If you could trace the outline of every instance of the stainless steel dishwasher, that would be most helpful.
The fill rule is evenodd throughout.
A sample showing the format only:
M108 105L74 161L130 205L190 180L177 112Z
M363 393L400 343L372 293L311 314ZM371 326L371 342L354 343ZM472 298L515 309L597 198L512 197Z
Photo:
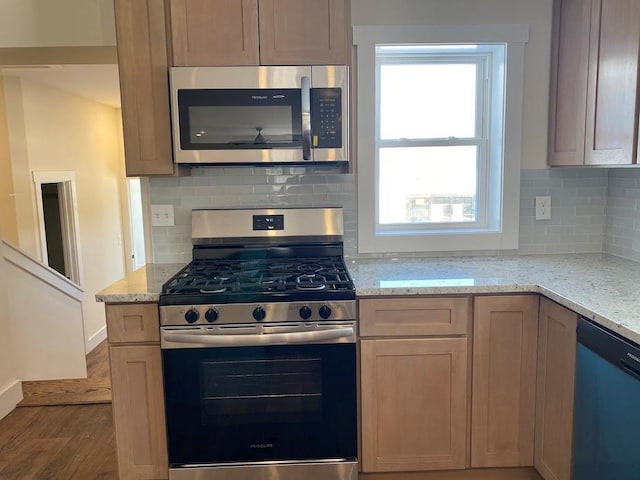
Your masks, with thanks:
M577 332L577 347L573 458L573 480L640 480L640 346L609 331L584 318L579 318Z

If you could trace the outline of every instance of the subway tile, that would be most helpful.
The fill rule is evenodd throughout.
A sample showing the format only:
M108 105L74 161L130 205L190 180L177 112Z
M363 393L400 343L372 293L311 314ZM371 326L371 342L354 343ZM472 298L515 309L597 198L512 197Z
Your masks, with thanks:
M222 208L260 206L267 204L286 206L304 206L334 204L343 205L345 221L345 255L357 257L356 175L343 173L345 169L338 166L308 166L302 167L283 167L281 173L278 167L197 167L192 170L192 177L151 178L151 198L154 203L170 203L176 206L176 227L164 227L165 231L157 232L158 227L153 227L155 244L159 253L154 259L190 258L190 225L191 207ZM613 182L606 170L590 171L576 169L522 170L520 209L521 245L517 251L505 251L455 252L455 255L474 254L507 254L511 253L532 254L557 252L568 253L575 251L601 251L611 236L604 236L605 227L625 222L636 226L635 235L640 228L640 218L636 213L629 222L628 218L635 210L640 197L635 197L632 192L624 192L623 188L632 188L640 179L637 174L631 179L623 175L625 185L617 189L612 202L617 216L609 222L607 218L607 189ZM543 221L535 220L534 197L539 195L552 195L552 219ZM633 205L618 202L617 197L628 199ZM166 229L175 228L170 240Z

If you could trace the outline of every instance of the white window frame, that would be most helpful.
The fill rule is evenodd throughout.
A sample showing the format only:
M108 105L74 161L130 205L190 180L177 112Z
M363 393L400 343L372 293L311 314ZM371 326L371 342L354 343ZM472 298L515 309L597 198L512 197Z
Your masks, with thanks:
M529 25L485 25L449 26L354 26L354 43L357 47L358 81L357 85L358 183L358 250L362 253L382 253L440 251L462 251L513 249L518 248L518 239L523 92L524 74L524 47L529 35ZM487 228L454 229L436 228L419 231L377 231L377 138L376 93L377 83L376 45L413 44L457 44L505 43L506 47L504 130L499 133L503 136L501 171L490 175L489 195L494 197L491 201L498 202L498 215L488 219Z

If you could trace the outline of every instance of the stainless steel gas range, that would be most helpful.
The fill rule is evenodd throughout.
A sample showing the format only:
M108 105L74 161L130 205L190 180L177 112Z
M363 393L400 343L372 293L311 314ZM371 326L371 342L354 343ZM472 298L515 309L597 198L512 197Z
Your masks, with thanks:
M355 289L343 259L343 221L341 208L194 210L192 214L193 260L165 284L160 298L161 331L170 473L171 480L355 480L357 476L356 333Z

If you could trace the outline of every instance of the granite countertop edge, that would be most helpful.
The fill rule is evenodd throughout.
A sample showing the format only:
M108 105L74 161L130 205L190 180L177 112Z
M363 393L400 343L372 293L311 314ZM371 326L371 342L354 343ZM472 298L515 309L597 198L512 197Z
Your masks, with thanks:
M357 297L393 296L538 293L587 318L635 342L640 344L640 263L604 254L574 254L570 255L554 255L498 257L440 257L416 259L350 260L347 266L354 280ZM184 266L180 264L148 264L96 294L97 302L113 303L158 302L162 284ZM433 285L422 285L416 280L428 276ZM463 284L473 278L474 284ZM393 279L385 284L384 278ZM405 286L402 279L409 279Z

